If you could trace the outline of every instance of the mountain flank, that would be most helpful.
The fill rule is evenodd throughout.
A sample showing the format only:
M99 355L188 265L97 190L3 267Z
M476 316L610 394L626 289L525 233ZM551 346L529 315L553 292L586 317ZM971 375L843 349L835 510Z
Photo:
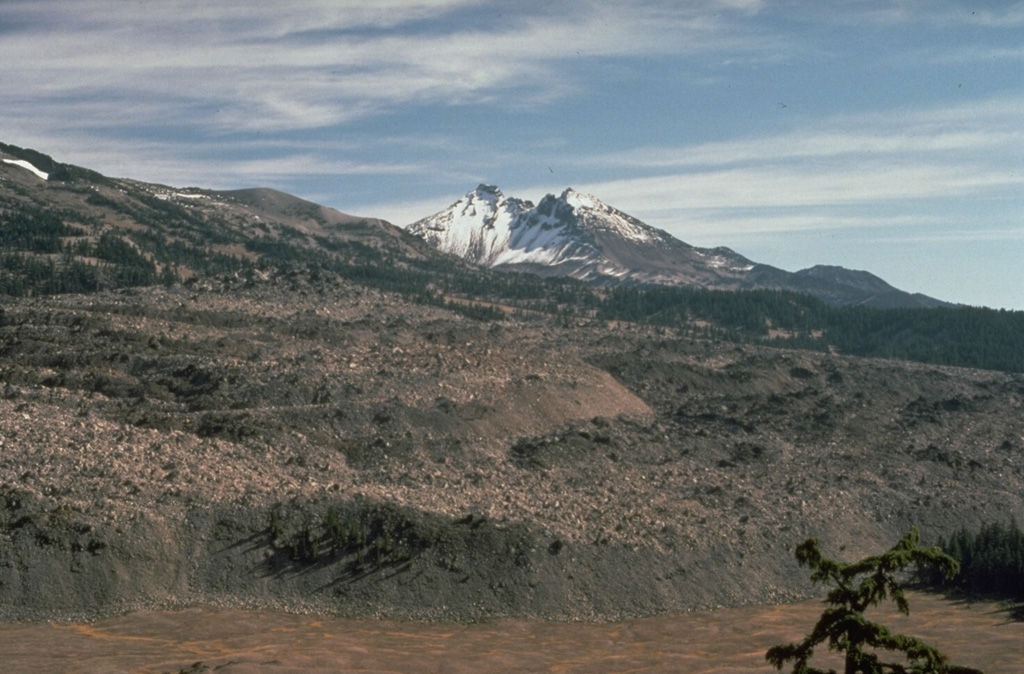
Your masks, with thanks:
M139 607L209 603L283 607L355 615L461 620L507 615L594 619L794 599L812 591L790 554L795 544L812 535L851 559L877 549L916 524L931 538L1024 514L1024 379L1014 375L728 344L642 327L563 327L545 320L482 322L317 273L275 272L251 277L227 275L175 286L8 300L0 324L0 605L5 619L79 617Z
M855 558L888 546L914 525L930 540L989 522L1024 518L1024 376L1018 372L1021 314L983 310L836 308L803 294L771 290L725 292L639 283L612 285L495 271L440 252L417 236L374 218L349 216L269 189L222 192L109 178L3 145L0 173L0 619L72 619L147 607L213 604L436 620L477 620L495 616L600 619L789 600L814 591L792 557L793 546L814 535L833 556ZM590 216L643 244L659 240L637 222L601 210L581 194L552 199L529 230L551 242L575 228L600 243L603 233ZM984 356L988 370L909 361L907 353L964 365ZM868 277L850 279L876 295L884 290ZM579 214L574 224L560 224L563 207ZM517 237L501 215L491 225Z

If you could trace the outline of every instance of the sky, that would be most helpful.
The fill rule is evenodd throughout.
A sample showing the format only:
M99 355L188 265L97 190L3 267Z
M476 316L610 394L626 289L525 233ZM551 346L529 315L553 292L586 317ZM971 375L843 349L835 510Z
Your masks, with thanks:
M696 246L727 246L753 260L792 271L822 263L870 271L901 289L969 305L1024 310L1024 2L921 0L631 0L516 0L287 0L0 0L0 141L34 149L105 174L171 185L223 189L270 186L353 214L385 218L400 227L445 208L481 183L498 185L506 195L534 200L573 187Z

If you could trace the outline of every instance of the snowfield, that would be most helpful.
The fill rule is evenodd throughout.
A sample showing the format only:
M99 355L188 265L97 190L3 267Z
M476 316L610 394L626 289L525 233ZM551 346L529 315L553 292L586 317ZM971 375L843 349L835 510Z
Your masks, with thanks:
M16 159L3 159L3 162L9 164L21 167L30 171L43 180L48 180L48 173L42 171L27 161Z

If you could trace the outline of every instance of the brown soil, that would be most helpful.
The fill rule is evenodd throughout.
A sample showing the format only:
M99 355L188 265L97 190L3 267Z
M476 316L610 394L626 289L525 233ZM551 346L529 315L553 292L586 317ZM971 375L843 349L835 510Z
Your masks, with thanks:
M7 672L74 672L81 674L127 671L143 673L222 672L316 673L323 672L483 674L489 672L552 672L567 673L684 672L691 674L738 674L775 672L763 659L767 647L800 638L816 620L822 605L817 600L790 605L733 609L599 624L504 620L466 625L357 621L268 612L200 609L137 613L88 624L0 624L0 658ZM912 593L909 618L883 612L890 628L940 646L953 663L982 669L989 674L1017 674L1024 669L1024 623L1009 621L1005 611L989 603L965 604ZM814 663L817 667L839 667L838 661L825 656Z

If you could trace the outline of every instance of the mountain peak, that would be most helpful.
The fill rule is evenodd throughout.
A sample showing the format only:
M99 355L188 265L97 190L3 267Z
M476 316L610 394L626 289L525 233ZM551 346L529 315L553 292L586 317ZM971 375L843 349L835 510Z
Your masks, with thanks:
M481 183L466 196L473 195L484 197L492 196L500 198L505 197L501 191L497 186Z
M836 305L863 304L881 307L934 306L943 304L935 299L908 295L870 273L823 265L794 273L753 262L727 248L697 248L569 186L557 197L549 193L535 206L532 202L507 197L494 185L481 184L447 209L409 225L408 230L439 249L481 266L529 272L545 276L564 276L602 284L674 285L731 290L767 288L789 290L810 294Z
M494 267L515 267L547 275L566 275L583 280L613 279L641 283L665 280L663 273L634 272L633 266L664 254L665 249L673 249L685 256L691 247L588 195L568 187L557 197L549 193L535 207L532 202L504 197L495 186L481 185L448 209L410 225L408 230L447 252L455 254L473 263Z
M604 207L604 204L595 197L591 195L579 192L570 187L563 191L558 200L566 203L574 209L598 209Z
M497 186L481 183L445 210L441 212L408 225L407 230L443 250L479 264L493 265L497 256L507 249L513 226L525 212L534 208L531 202L505 196Z

